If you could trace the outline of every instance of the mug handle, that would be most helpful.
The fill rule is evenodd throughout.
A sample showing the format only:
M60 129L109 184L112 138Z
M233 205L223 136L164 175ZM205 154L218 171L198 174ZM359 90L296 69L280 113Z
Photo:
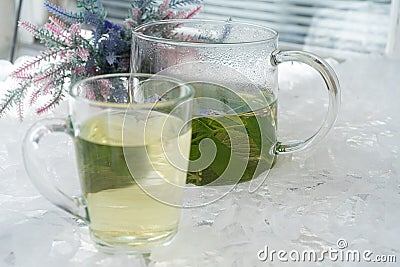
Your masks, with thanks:
M84 201L82 197L71 197L55 186L51 180L51 174L47 168L44 168L43 163L38 156L40 145L40 143L45 136L55 133L65 133L72 137L74 136L74 131L69 120L54 118L52 119L45 119L37 122L29 129L24 138L23 142L22 151L25 168L32 182L39 192L52 203L58 207L79 218L87 222L89 221L87 209Z
M322 77L328 90L329 98L329 104L327 114L320 128L312 135L305 140L284 142L277 142L275 152L277 155L282 154L286 154L301 151L321 141L328 133L336 121L340 105L340 87L338 79L334 71L330 65L321 58L311 53L302 51L281 51L277 50L272 52L270 60L273 66L277 66L281 63L286 62L292 62L294 61L304 63L317 70Z

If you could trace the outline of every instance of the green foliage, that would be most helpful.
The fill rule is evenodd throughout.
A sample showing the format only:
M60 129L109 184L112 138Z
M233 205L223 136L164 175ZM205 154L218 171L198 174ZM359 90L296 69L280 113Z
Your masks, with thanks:
M188 0L174 1L176 5L168 6L169 0L162 2L151 0L132 0L132 9L124 23L120 25L107 20L105 11L101 0L77 0L77 6L81 12L71 12L47 2L43 5L54 15L44 26L39 27L27 22L20 22L19 26L27 30L37 39L46 46L47 50L43 51L35 58L25 63L19 68L13 72L11 76L15 82L13 88L7 89L5 96L0 102L0 116L3 116L15 106L22 120L23 116L24 98L29 95L30 104L35 104L39 98L46 97L50 99L45 105L35 110L40 114L51 109L61 101L68 91L66 80L73 82L79 79L96 75L110 73L129 72L131 37L130 31L133 27L153 20L179 18L189 18L199 11L199 6L190 12L174 9L184 5L194 3L200 3L202 0ZM114 99L124 102L123 92L115 91ZM83 25L92 29L91 38L82 32Z

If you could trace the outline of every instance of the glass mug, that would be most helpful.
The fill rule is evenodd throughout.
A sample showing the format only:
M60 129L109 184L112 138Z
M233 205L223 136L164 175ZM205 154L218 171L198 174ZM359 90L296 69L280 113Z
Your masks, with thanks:
M195 100L189 170L187 182L199 185L225 185L250 180L255 177L265 176L273 165L277 155L296 152L315 144L323 138L333 126L337 116L340 102L340 91L338 79L334 71L324 60L313 54L301 51L278 51L278 34L275 30L261 26L238 22L189 19L187 20L168 20L151 22L137 27L133 32L132 42L131 71L158 74L175 77L192 85L195 89ZM277 102L278 80L277 67L281 62L294 61L308 64L319 72L326 84L329 94L329 107L326 117L321 126L314 134L304 140L288 142L279 142L276 137L277 127ZM244 129L247 135L235 134L237 128ZM198 164L199 159L203 159L202 164ZM238 149L233 149L234 143Z
M70 91L70 111L68 119L51 119L38 121L26 134L23 145L23 152L25 167L32 181L43 196L62 209L83 220L89 225L91 236L96 245L104 250L147 251L153 246L163 243L171 239L177 231L181 201L186 179L187 160L190 146L191 126L188 122L191 117L191 100L194 94L194 89L174 79L160 76L141 74L110 74L85 79L76 83ZM70 197L51 183L52 175L37 156L43 137L56 132L70 135L74 142L82 197ZM144 103L128 103L128 88L133 84L145 87ZM167 156L182 153L181 169L170 164ZM155 194L165 191L169 192L164 199ZM164 101L158 101L161 96Z

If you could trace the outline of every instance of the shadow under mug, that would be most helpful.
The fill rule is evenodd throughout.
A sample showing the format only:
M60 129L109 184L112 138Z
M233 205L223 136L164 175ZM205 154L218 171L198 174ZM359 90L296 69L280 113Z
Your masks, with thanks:
M191 126L189 122L191 117L191 101L195 90L175 79L155 75L141 74L109 74L81 80L71 87L69 102L70 106L68 119L47 119L36 122L26 134L23 144L23 154L25 167L33 183L42 195L60 208L85 221L89 226L92 239L99 248L108 251L119 251L146 252L152 247L166 242L172 238L177 230L184 186L186 181L187 161L190 144ZM55 186L53 181L54 175L40 157L40 149L48 134L64 133L69 135L74 141L81 191L81 197L71 197ZM144 95L144 103L128 103L128 89L133 83L146 89ZM167 156L181 155L180 169L171 164Z
M278 46L278 34L274 29L252 24L228 21L187 19L183 20L168 20L151 22L137 27L132 34L131 72L159 74L175 77L188 83L196 89L192 123L193 127L188 178L187 182L199 185L227 185L250 180L268 172L275 162L276 155L300 151L313 145L325 137L334 124L337 117L340 103L340 89L337 77L332 68L321 58L311 53L300 51L279 51ZM327 114L320 128L313 134L304 140L284 142L277 141L277 108L278 76L277 67L280 63L295 61L307 64L317 70L325 82L329 94L329 105Z

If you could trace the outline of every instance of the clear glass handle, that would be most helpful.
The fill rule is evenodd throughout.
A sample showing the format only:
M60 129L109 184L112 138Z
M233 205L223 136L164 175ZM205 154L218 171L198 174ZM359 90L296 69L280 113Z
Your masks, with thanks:
M22 149L25 168L32 182L41 194L58 207L87 222L88 220L86 205L81 197L70 197L53 184L51 174L38 156L38 152L41 140L47 135L58 132L59 133L65 133L71 136L73 135L73 130L64 119L45 119L47 120L42 120L34 124L28 131L25 136Z
M327 114L320 128L311 136L305 140L285 142L284 143L278 142L276 148L276 154L285 154L300 151L317 143L326 136L336 121L340 105L340 87L338 79L332 67L321 58L311 53L300 51L282 51L276 50L271 55L271 65L276 66L283 62L290 62L294 61L304 63L312 67L318 71L322 77L327 87L329 95L329 105Z

